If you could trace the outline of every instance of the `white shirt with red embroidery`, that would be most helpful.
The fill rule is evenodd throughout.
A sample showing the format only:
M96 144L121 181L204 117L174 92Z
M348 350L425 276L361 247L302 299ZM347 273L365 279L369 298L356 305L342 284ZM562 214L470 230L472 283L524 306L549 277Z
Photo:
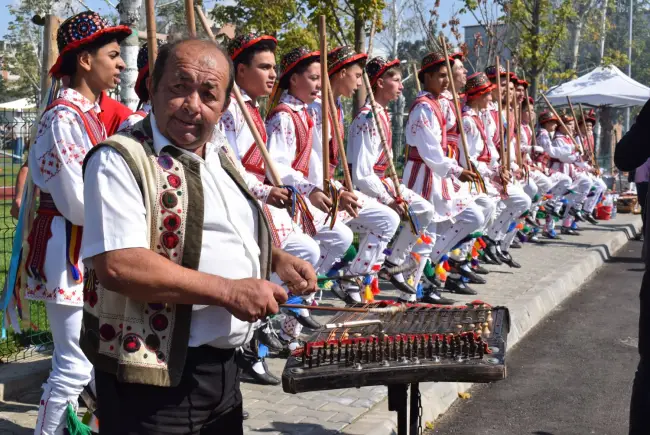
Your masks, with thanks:
M406 128L406 134L407 144L416 147L424 163L437 175L442 178L453 176L457 177L462 173L463 169L455 159L447 157L442 147L442 128L437 118L434 114L429 104L421 102L413 107L409 116ZM438 98L442 113L446 120L446 130L452 130L456 123L456 117L447 98ZM422 96L427 95L434 99L437 99L431 93L423 91L418 94L418 98Z
M253 174L246 171L242 165L241 160L246 154L251 146L256 147L253 135L247 125L243 115L239 106L232 97L230 103L227 109L223 114L218 124L218 128L226 138L231 150L236 157L237 163L236 164L249 189L259 201L266 202L272 186L265 184L261 181ZM241 93L244 101L252 101L242 88ZM259 108L259 104L255 101L255 107Z
M490 178L495 175L498 170L499 162L499 154L492 141L492 137L487 132L487 127L485 124L485 118L480 116L475 110L468 106L464 106L463 113L468 115L463 117L463 126L467 142L468 150L470 157L470 161L474 164L481 175L485 178ZM487 143L484 141L474 116L479 116L485 129ZM490 153L490 162L479 161L478 158L484 151L487 146ZM464 162L464 152L461 148L461 162Z
M351 175L354 185L363 193L378 200L385 205L392 203L393 199L386 189L381 178L374 170L374 166L377 162L383 150L380 137L370 109L370 104L366 103L354 119L348 130L347 157L352 168ZM380 116L390 125L388 113L383 107L377 105L377 110Z
M138 110L125 119L119 126L117 132L131 127L144 118L151 110L151 106L148 102L143 104L142 108Z
M297 148L295 127L290 114L279 112L266 121L267 138L267 147L282 180L283 184L294 186L303 196L308 196L315 187L322 188L322 165L317 162L322 162L321 155L321 146L314 140L309 161L309 173L308 177L298 170L293 169L292 164L294 160ZM308 113L308 105L286 92L280 97L280 102L285 104L291 109L298 114L307 127L308 121L314 122Z
M78 226L84 226L84 207L82 165L86 154L93 146L84 126L83 120L75 110L66 106L58 105L43 114L38 126L36 139L29 151L29 170L35 185L43 192L51 195L58 211L63 215L53 218L51 229L52 237L48 240L44 266L46 281L28 278L26 294L26 299L47 301L65 305L83 306L83 283L77 283L72 279L67 261L66 236L65 219ZM77 91L69 88L61 90L58 97L72 103L84 113L91 111L100 112L99 104L91 102ZM83 270L81 257L78 266Z

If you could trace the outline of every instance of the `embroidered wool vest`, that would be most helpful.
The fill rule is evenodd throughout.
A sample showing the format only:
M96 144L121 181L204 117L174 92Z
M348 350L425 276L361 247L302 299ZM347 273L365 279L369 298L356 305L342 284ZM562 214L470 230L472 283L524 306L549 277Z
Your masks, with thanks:
M87 268L84 285L84 312L80 344L84 352L96 369L114 374L120 382L145 384L156 386L175 386L179 384L184 367L190 333L192 305L138 302L103 287L92 268ZM97 146L87 155L84 167L90 156L103 147L111 147L124 158L141 191L145 207L150 249L177 264L190 269L198 270L201 252L204 211L205 207L199 162L171 146L165 147L158 156L154 152L150 116L130 128L112 136ZM258 217L261 277L268 279L270 270L271 242L268 223L258 203L247 189L245 183L228 158L222 154L221 165L256 209Z

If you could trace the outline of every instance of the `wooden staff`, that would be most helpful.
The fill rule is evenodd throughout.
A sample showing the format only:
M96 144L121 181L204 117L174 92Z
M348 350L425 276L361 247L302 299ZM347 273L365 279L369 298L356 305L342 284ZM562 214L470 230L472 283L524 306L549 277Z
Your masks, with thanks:
M145 0L146 17L147 35L148 62L149 64L149 76L152 76L158 49L156 29L155 12L154 0Z
M532 107L531 108L528 92L526 87L525 91L525 95L526 101L528 105L528 123L531 130L532 140L532 144L533 146L537 146L535 127L532 114L534 114L534 106Z
M523 170L523 163L521 149L521 118L520 107L519 103L517 99L515 99L515 114L516 136L516 158L518 166Z
M190 37L196 37L196 23L194 11L194 0L185 0L185 8L186 20L188 28L188 33ZM204 27L209 28L209 25Z
M582 146L582 143L584 143L584 139L578 125L578 119L575 112L569 96L567 96L567 99L570 110L573 117L576 128L581 141L578 145L577 149L580 154L584 156L584 150Z
M339 151L340 164L342 165L344 176L344 181L345 187L349 192L353 192L353 185L347 160L345 147L343 141L343 136L341 132L342 127L339 123L337 108L329 79L329 75L326 74L329 100L329 113L332 118L333 128L333 132L337 140Z
M594 149L590 150L592 165L596 171L597 175L600 174L600 170L598 167L595 155L595 140L594 143ZM586 120L584 120L584 111L583 107L581 103L579 103L579 109L582 115L584 122L585 128L586 130Z
M446 64L450 78L450 83L451 89L457 121L457 127L459 131L462 146L465 157L467 170L473 173L473 167L471 163L465 134L462 119L462 113L455 87L455 84L452 75L452 69L444 36L440 36L440 43L443 49L443 53L445 57Z
M415 63L412 64L413 69L413 73L415 81L415 85L416 87L417 93L420 93L422 91L421 84L418 77L418 71L417 64Z
M237 84L235 83L233 87L233 94L247 125L253 136L256 145L261 154L271 182L275 186L282 186L281 178L275 167L272 159L268 152L266 145L261 136L247 108ZM206 18L202 10L197 7L196 12L203 27L207 35L214 41L215 37L209 26Z
M389 170L390 174L389 175L394 185L396 200L399 202L403 201L400 191L400 184L393 160L393 156L392 149L389 149L386 134L383 129L376 106L374 95L367 72L364 67L363 78L364 84L366 88L371 108L373 115L373 119L379 134L382 148L388 158Z
M502 93L501 86L500 63L499 56L496 56L496 71L497 93L498 119L498 132L500 144L499 148L501 160L501 164L503 167L505 160L504 135L503 128Z
M510 146L510 142L511 138L510 134L511 128L511 120L510 111L511 107L510 94L510 65L509 60L506 60L506 75L507 79L506 88L506 109L507 130L505 131L506 137L505 149L506 155L507 166L509 169L511 159Z
M549 109L558 120L560 126L564 128L568 135L569 132L566 126L559 115L558 114L545 95L542 93L541 95L547 105ZM575 147L578 149L578 145L573 137L569 133L569 136Z
M329 119L328 115L329 111L329 98L327 54L326 16L321 15L319 20L320 52L321 76L321 100L322 108L321 112L322 126L322 152L323 174L323 191L329 197L330 170L329 155Z

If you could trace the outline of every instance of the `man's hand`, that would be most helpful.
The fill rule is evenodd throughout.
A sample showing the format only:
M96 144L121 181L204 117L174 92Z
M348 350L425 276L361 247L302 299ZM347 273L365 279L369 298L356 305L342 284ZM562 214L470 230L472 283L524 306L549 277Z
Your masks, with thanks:
M319 189L315 189L309 194L309 199L312 205L325 213L329 212L332 205L331 200Z
M18 219L21 203L22 198L16 197L12 204L11 208L10 213L13 218Z
M230 296L224 306L231 314L242 321L253 322L266 317L279 311L278 304L286 302L288 298L286 291L281 287L268 281L251 278L234 280L230 292Z
M291 197L288 189L276 187L272 187L267 198L266 203L277 208L287 208L291 207Z
M466 169L463 169L462 173L458 177L460 181L465 182L473 182L477 180L478 179L477 175L473 172Z
M339 197L339 210L343 210L347 212L351 216L355 218L359 216L357 210L361 207L355 194L346 190L341 190Z
M397 200L393 200L388 206L399 214L402 219L406 219L408 216L408 206L405 201L399 202Z
M317 290L317 276L311 264L303 260L289 254L278 248L274 248L272 254L272 269L286 285L292 294L301 295L313 293Z
M500 167L500 176L505 183L509 183L511 179L511 175L509 170L505 167L501 166L503 167Z

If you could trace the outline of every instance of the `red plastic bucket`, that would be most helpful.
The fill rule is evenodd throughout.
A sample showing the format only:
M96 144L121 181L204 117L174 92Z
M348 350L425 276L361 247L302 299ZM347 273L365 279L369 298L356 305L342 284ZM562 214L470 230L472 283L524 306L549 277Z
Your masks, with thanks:
M596 210L596 218L599 220L610 220L611 218L612 210L612 206L609 206L599 205Z

